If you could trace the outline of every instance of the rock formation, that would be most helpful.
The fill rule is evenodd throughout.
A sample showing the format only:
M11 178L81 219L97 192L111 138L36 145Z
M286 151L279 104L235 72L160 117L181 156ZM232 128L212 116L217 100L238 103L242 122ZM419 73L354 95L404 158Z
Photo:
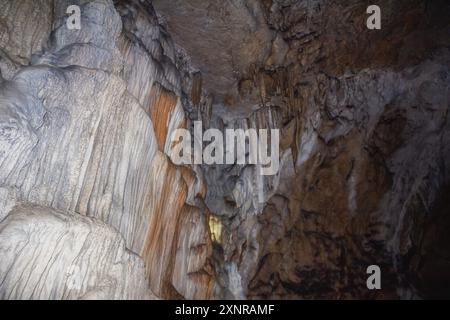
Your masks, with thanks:
M214 217L213 226L222 234L214 243L217 280L221 298L407 298L448 297L449 272L445 271L450 257L444 229L448 228L443 199L448 183L449 44L450 28L446 16L450 10L448 3L441 1L378 1L382 14L382 30L367 30L366 3L359 1L232 1L174 1L154 0L154 6L162 14L173 39L185 48L204 75L204 89L215 97L211 117L211 128L281 128L281 169L278 175L259 179L250 166L219 166L203 168L208 190L206 202ZM378 264L383 272L382 290L369 291L366 286L366 267ZM255 199L255 190L262 190L265 198L261 207Z
M407 0L378 2L382 10L382 30L366 29L366 3L360 1L310 0L171 0L23 0L0 0L0 299L92 299L333 298L415 298L448 297L450 247L447 232L450 225L446 195L449 187L450 151L449 105L450 101L450 7L446 1ZM201 121L206 128L280 129L280 170L273 176L261 176L255 165L175 165L171 135L181 127L192 131L194 121ZM378 265L382 271L382 290L367 290L367 266ZM81 7L81 29L67 27L69 5Z
M100 221L77 214L69 214L45 207L30 205L15 207L3 222L0 236L2 261L1 269L2 283L1 299L144 299L153 298L145 280L145 267L140 257L126 249L123 237L111 227Z
M106 291L104 298L145 298L143 292L130 293L147 283L147 291L163 298L182 296L189 298L209 298L213 281L209 268L208 258L211 247L205 208L197 198L202 198L202 178L191 167L179 168L171 164L167 155L170 151L169 138L172 130L186 125L186 118L181 103L181 77L176 65L176 54L174 46L164 29L160 27L150 3L137 1L81 1L82 17L80 31L66 28L66 9L71 3L64 1L29 1L23 3L15 1L2 1L2 26L1 136L0 194L2 231L10 235L12 231L29 234L31 239L42 237L51 243L36 243L26 251L30 261L39 260L43 268L32 268L25 262L16 263L14 259L26 259L11 253L11 246L18 248L29 237L18 237L1 242L2 258L2 272L12 266L14 273L0 273L2 297L27 298L72 298L95 297L90 290L101 290L103 278L87 277L96 271L90 268L90 261L84 261L79 272L86 272L86 288L79 292L68 291L61 279L56 278L42 291L40 281L20 283L27 272L34 277L49 272L45 267L54 257L38 255L40 250L69 250L83 240L74 234L66 240L64 247L56 243L59 234L73 233L70 220L63 224L57 222L61 213L80 216L73 221L80 221L79 232L89 232L89 225L81 216L87 216L94 225L105 223L115 229L104 233L100 227L98 248L80 248L80 255L88 255L91 250L112 251L101 253L110 255L124 246L133 252L133 262L124 263L125 268L135 268L129 279L116 276L116 281L124 281L122 292ZM77 263L69 258L56 261L58 271L69 272ZM96 267L106 271L118 262L114 259L102 259L100 254ZM35 36L26 21L30 15L35 15L39 25ZM44 212L43 221L48 221L48 227L28 228ZM18 207L38 204L43 209L22 212ZM45 216L53 214L54 209L59 210L55 218ZM17 210L26 217L14 217ZM144 261L147 273L140 272ZM21 284L24 289L15 289L15 284ZM13 39L16 33L24 39ZM177 263L182 255L183 264Z

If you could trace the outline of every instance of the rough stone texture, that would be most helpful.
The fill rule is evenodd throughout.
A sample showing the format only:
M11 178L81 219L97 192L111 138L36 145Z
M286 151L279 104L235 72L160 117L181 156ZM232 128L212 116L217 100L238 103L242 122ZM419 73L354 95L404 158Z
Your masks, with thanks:
M189 1L177 0L171 1L157 0L152 2L158 11L165 15L170 32L174 37L175 41L189 52L193 64L199 67L204 76L204 83L207 90L214 92L216 98L231 103L238 98L236 82L240 72L250 64L263 62L270 55L271 41L274 35L265 22L259 1L255 0L245 1L241 0L233 1L212 0L208 1L197 0Z
M32 55L42 51L45 47L49 37L52 26L52 22L51 17L53 13L53 5L52 1L41 0L35 1L23 1L5 0L0 3L0 70L5 78L11 77L17 70L20 66L29 65Z
M145 289L161 298L414 298L449 297L448 195L450 147L448 118L450 94L450 8L447 1L403 0L378 2L382 10L382 30L372 32L365 27L366 3L355 0L241 0L69 1L0 1L0 218L5 251L0 260L1 273L0 294L6 298L81 298L86 297L143 298ZM275 176L259 176L256 165L174 166L170 137L176 128L191 129L194 120L202 120L204 128L280 128L280 170ZM65 237L64 249L54 242L71 220L85 233L94 225L108 232L99 236L98 258L112 251L125 261L117 270L106 260L104 269L112 272L93 277L96 269L86 260L81 271L88 281L82 292L64 292L68 279L57 277L46 286L38 279L46 277L51 256L38 251L52 245L62 253L57 268L68 268L69 248L81 245L75 237ZM24 247L26 255L11 254L10 248L20 248L21 231L35 223L40 226L29 237L46 239L50 244L34 242ZM67 5L78 4L82 7L82 29L76 32L65 27ZM369 291L366 287L366 266L374 264L382 268L382 291ZM29 268L32 256L40 257L37 268ZM113 289L108 279L120 282L120 289ZM129 296L131 285L140 288L135 296ZM22 282L28 275L34 282Z
M258 178L252 166L216 166L203 168L207 184L207 204L213 215L209 220L215 241L213 253L218 285L216 295L229 298L404 298L447 297L449 251L444 230L448 225L443 198L448 186L448 169L449 47L450 43L449 6L446 1L378 1L382 11L382 30L372 31L366 28L366 3L359 1L314 0L310 1L280 0L203 2L191 0L173 2L155 0L155 7L161 12L174 39L183 45L197 67L202 71L203 85L213 96L211 112L206 118L214 128L281 128L281 170L278 176ZM369 291L366 287L366 266L379 264L383 272L383 291ZM265 197L261 207L255 200L255 192L263 188ZM197 81L191 92L198 92L202 82ZM259 41L244 41L252 36Z
M367 71L354 76L335 78L320 76L311 80L311 86L303 90L311 108L302 115L297 161L292 156L282 171L281 183L274 196L269 200L262 215L255 220L253 228L258 230L257 236L249 238L258 245L255 249L260 260L249 273L248 294L253 297L270 297L291 298L300 296L310 298L392 297L406 295L399 290L410 285L406 279L409 271L403 265L421 238L413 229L423 228L420 221L427 218L427 207L431 207L444 185L449 166L446 154L450 136L447 117L449 105L448 75L450 70L447 52L444 61L429 61L398 73L390 71ZM383 268L383 291L376 294L365 289L365 267L376 263ZM423 100L431 86L435 90L432 95ZM242 262L242 269L253 264ZM245 255L247 250L237 249ZM428 111L431 104L434 112Z
M145 267L141 258L128 250L122 237L116 230L102 222L75 213L61 212L50 208L31 205L17 205L0 224L0 252L2 259L0 270L0 299L145 299L154 298L145 281Z
M16 203L29 203L96 218L115 228L124 238L127 248L143 258L146 264L146 277L141 278L140 288L148 281L155 294L161 297L208 298L212 287L212 273L192 281L188 273L200 272L207 263L209 242L206 213L197 197L203 197L196 190L201 189L202 179L191 167L179 168L173 165L166 154L170 154L170 137L173 130L187 124L181 102L181 76L176 66L174 46L164 29L160 27L149 1L99 1L47 1L45 5L35 6L28 0L21 6L11 1L1 1L1 7L7 7L16 20L7 22L1 33L9 36L9 42L2 42L2 49L10 56L23 56L25 52L35 54L14 75L0 81L0 204L0 220L8 219L9 212ZM81 30L69 30L66 26L66 8L72 4L80 5L82 13ZM184 211L185 201L197 206L196 215L205 216L195 218L202 226L185 225L181 215L195 215ZM31 14L41 17L40 25L52 25L52 29L37 29L37 37L22 23ZM45 298L45 291L39 296L30 296L29 291L15 291L13 286L1 285L4 297L29 298ZM23 48L16 46L8 23L23 31ZM172 267L180 251L185 255L187 267L177 267L178 274L173 278ZM19 263L17 273L36 275L40 270ZM135 296L107 293L111 296L123 298L140 298L137 292ZM14 255L1 259L2 264L12 264ZM204 246L206 250L188 251L198 245ZM44 256L40 263L46 265L51 257ZM182 291L165 290L175 285ZM1 60L0 65L6 68L9 61ZM183 179L188 171L193 177ZM52 14L47 12L48 6L53 9ZM81 272L92 272L87 267ZM187 238L183 234L195 233ZM130 282L121 285L135 286ZM35 52L45 47L42 53ZM55 287L64 285L56 282ZM56 294L51 298L63 297Z

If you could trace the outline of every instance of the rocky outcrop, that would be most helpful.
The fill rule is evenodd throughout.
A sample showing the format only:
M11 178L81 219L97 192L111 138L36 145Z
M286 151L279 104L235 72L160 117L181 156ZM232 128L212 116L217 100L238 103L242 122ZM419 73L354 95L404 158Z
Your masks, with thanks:
M214 97L211 116L206 117L214 128L281 128L281 170L276 176L259 178L252 166L209 166L203 168L208 186L207 205L213 214L210 225L215 236L214 255L220 296L231 298L426 298L433 292L449 296L437 279L449 279L445 268L450 250L437 220L448 226L443 217L441 197L448 184L448 124L449 44L448 4L443 1L378 1L382 14L382 29L375 31L366 29L367 5L359 1L243 1L206 3L194 0L180 1L173 7L166 1L155 0L155 7L162 13L175 40L183 45L191 56L200 58L194 62L203 73L204 86ZM379 265L383 273L383 289L379 291L366 290L366 267L373 264ZM258 190L263 190L264 202L257 201ZM434 237L428 233L431 229L440 231ZM440 253L435 252L431 243L436 243ZM432 264L439 272L432 276Z
M413 229L422 228L420 221L427 216L427 210L420 210L416 205L430 207L444 185L449 163L444 155L449 140L447 123L448 102L448 52L443 61L429 61L398 73L390 71L366 71L357 75L335 78L321 76L310 80L312 84L303 90L310 107L300 118L302 126L298 130L298 154L283 167L280 185L275 194L268 202L264 212L254 224L259 232L253 243L258 243L257 252L260 260L248 285L250 295L257 297L284 297L333 298L374 297L365 287L366 267L373 264L382 266L385 282L381 297L395 297L403 287L410 271L404 270L405 256L416 250L411 242L420 241ZM431 86L435 89L432 103L423 100ZM432 104L434 112L426 110ZM241 263L246 269L251 263ZM410 210L420 217L412 217ZM246 252L240 247L237 252Z
M48 1L42 7L29 0L23 6L14 1L2 1L1 6L7 8L5 16L14 15L14 20L2 20L2 59L0 63L3 77L0 90L1 114L0 186L1 220L8 222L20 203L43 206L38 212L58 210L97 219L116 229L123 237L127 248L146 262L146 278L140 271L116 293L110 292L106 297L123 298L144 298L139 290L135 295L126 294L133 288L143 288L146 282L158 297L208 298L211 290L212 277L211 270L200 277L193 275L207 267L210 247L205 210L195 202L202 180L191 167L177 167L169 160L171 134L174 129L187 125L181 101L181 77L176 65L175 49L167 33L159 25L149 1L115 1L100 0L78 2ZM71 4L79 4L82 10L81 30L69 30L66 25L66 9ZM1 296L20 298L44 298L50 291L33 294L26 290L15 291L14 286L4 283L0 287ZM43 268L31 268L25 263L19 263L14 273L36 277L38 272L48 272ZM41 228L38 235L49 239L43 246L57 246L58 232ZM25 21L31 14L41 18L35 35L27 29ZM94 271L88 266L81 268L90 286L100 285L102 278L89 280L87 275ZM57 291L49 298L73 298L82 296ZM173 275L174 265L182 253L187 265L176 267L177 274ZM24 39L16 39L9 25L22 30ZM7 255L1 264L12 265L17 256ZM47 265L52 256L39 256L40 264ZM74 237L66 239L66 250L70 250L69 241L79 241ZM202 226L184 223L192 218ZM63 288L63 283L53 283L54 288ZM106 246L99 246L98 250L111 250ZM20 40L24 49L13 44ZM110 246L121 246L118 239ZM26 250L38 250L38 243L34 246ZM126 267L139 269L137 263ZM86 248L85 255L95 248ZM18 69L12 73L11 64ZM40 219L37 212L33 219Z
M366 29L366 4L359 1L311 0L307 1L271 0L202 1L198 0L135 0L25 1L0 0L0 298L53 299L242 298L256 299L271 298L413 298L448 297L450 247L447 242L449 169L450 30L448 2L417 0L381 1L382 30ZM177 165L172 161L175 149L170 138L177 128L192 130L194 121L202 121L203 129L280 129L280 168L275 175L262 176L257 165ZM375 264L382 269L382 291L366 289L366 267ZM67 29L67 6L75 4L81 7L81 30Z
M19 205L0 223L0 250L2 261L0 268L1 299L154 299L145 281L145 267L141 257L127 250L122 236L113 228L98 220L70 213L33 205Z

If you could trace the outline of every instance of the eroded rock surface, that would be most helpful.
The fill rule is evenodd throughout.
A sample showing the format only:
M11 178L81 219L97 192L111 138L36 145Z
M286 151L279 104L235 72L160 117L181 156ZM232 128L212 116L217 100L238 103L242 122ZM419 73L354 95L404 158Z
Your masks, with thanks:
M0 268L0 299L147 299L154 298L145 281L145 265L140 257L126 249L125 243L121 235L111 227L100 221L73 213L57 211L51 208L32 205L17 205L0 224L0 251L2 262Z
M0 239L0 297L5 298L251 298L413 298L448 297L450 249L447 241L449 173L450 31L448 2L419 0L381 1L382 30L366 29L366 4L360 1L310 0L236 0L230 1L168 0L0 1ZM280 170L273 176L261 176L255 165L174 165L171 135L178 128L193 129L193 122L202 120L204 129L280 129ZM382 291L368 291L366 268L374 263L382 269ZM82 30L68 30L66 8L75 3L82 9ZM76 290L72 285L73 267L83 280ZM76 251L87 259L72 261Z
M427 230L443 230L436 225L439 218L445 226L441 197L448 184L449 39L448 4L443 1L378 1L382 14L382 29L375 31L366 29L367 4L360 1L226 1L206 3L194 0L178 1L174 7L167 1L155 0L155 6L161 13L175 39L183 45L203 74L204 85L215 98L208 119L210 126L224 130L228 128L281 128L281 170L276 176L259 178L253 166L226 166L204 167L208 190L206 203L213 214L210 223L215 234L215 257L219 296L235 298L398 298L428 297L435 288L442 297L449 295L437 278L447 281L449 275L442 267L448 260L450 249L443 245L443 231L432 237ZM380 265L383 272L383 291L368 291L366 285L366 267L373 264ZM263 204L256 201L261 189L264 196ZM239 42L230 51L224 50L233 41ZM433 265L440 275L431 276ZM436 243L439 253L433 251L431 243ZM219 86L227 82L227 91Z
M144 288L147 284L158 297L209 298L213 283L211 269L198 278L194 274L208 268L208 257L211 245L207 225L206 212L201 200L202 179L192 167L177 167L169 160L171 135L174 129L186 126L186 118L181 101L181 76L176 64L176 53L171 39L159 23L149 1L47 1L40 4L30 0L21 5L15 1L1 1L1 7L7 9L1 24L3 56L0 65L5 78L1 78L0 97L1 158L0 165L0 219L7 222L16 203L35 204L45 208L71 212L101 220L118 231L123 236L127 249L144 259L146 272L136 272L132 282L122 283L124 293L109 292L106 297L123 298L143 298L142 291L132 295L125 294L135 288ZM15 291L14 286L3 283L0 289L3 297L28 298L45 298L49 290L34 294L26 290ZM66 25L66 8L73 4L79 5L82 11L81 30L69 30ZM35 277L46 269L32 268L21 262L14 272ZM30 15L38 17L34 35L25 24ZM82 296L54 291L51 298L71 298ZM16 257L11 254L1 259L3 265L12 265ZM52 256L39 256L39 264L46 265ZM70 241L78 242L75 236L65 240L66 250L70 250ZM49 241L56 241L59 230L48 235ZM183 264L174 266L182 253ZM94 272L88 265L80 272ZM113 250L107 246L100 246L98 250ZM21 38L16 39L11 24L15 29ZM191 219L196 221L196 225L185 223ZM41 246L60 246L56 242ZM64 283L54 283L53 287L62 287ZM101 278L91 286L100 286ZM38 231L43 237L46 229ZM203 250L189 250L197 246ZM128 268L139 268L136 263ZM14 45L19 40L22 46Z

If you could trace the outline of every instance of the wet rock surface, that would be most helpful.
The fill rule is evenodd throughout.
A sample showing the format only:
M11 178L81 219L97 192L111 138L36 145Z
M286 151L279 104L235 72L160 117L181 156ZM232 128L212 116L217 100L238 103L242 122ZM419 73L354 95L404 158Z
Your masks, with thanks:
M419 0L381 1L382 30L366 29L366 4L360 1L309 0L155 1L22 1L0 0L0 297L25 299L144 298L202 299L215 298L281 299L428 298L448 297L450 247L447 240L450 137L448 118L450 94L450 31L448 2ZM174 165L171 135L178 127L193 130L193 121L202 121L204 129L280 129L280 169L275 175L261 176L255 165ZM368 265L379 265L382 271L382 289L370 291L366 286ZM68 30L66 8L74 3L81 7L81 30ZM73 287L73 268L84 277L80 285Z
M75 213L97 219L112 227L123 237L126 248L145 262L145 272L135 271L132 282L122 283L123 292L110 292L105 298L144 298L142 292L126 294L137 288L151 288L157 297L209 298L212 281L211 272L199 277L189 275L207 268L210 243L204 209L195 200L202 182L192 167L177 167L169 160L171 132L187 124L181 101L181 78L176 66L174 46L164 29L160 27L150 2L134 1L99 1L78 1L82 11L81 30L71 30L66 27L66 9L71 3L64 1L49 1L40 6L26 0L23 5L13 1L2 1L2 6L14 14L15 20L2 22L2 35L11 39L1 46L8 57L23 57L21 65L3 58L0 62L2 73L0 96L1 163L0 168L0 219L6 222L20 204L31 204L46 208L39 211ZM0 290L2 297L27 298L45 298L49 291L33 294L26 290L17 291L6 282L1 282ZM24 30L22 45L28 47L22 50L32 55L23 55L17 46L9 44L16 33L9 33L8 23ZM53 26L32 34L23 23L31 13L42 18L39 24ZM49 228L48 243L34 244L37 250L60 245L56 236L60 231ZM19 263L14 272L35 275L46 270ZM80 298L80 295L57 292L47 298ZM1 265L14 265L15 255L9 254L1 259ZM184 264L176 267L177 274L173 275L174 263L181 253ZM38 256L39 264L47 265L52 256ZM75 234L61 250L70 250L70 242L78 243ZM93 271L88 263L81 271L90 275ZM7 72L11 62L17 69L13 75ZM59 278L53 278L55 288L63 286ZM101 246L97 250L108 254L109 247ZM204 250L188 251L194 246L203 246ZM45 227L36 232L47 238ZM100 285L92 274L91 286ZM190 219L197 221L198 225L184 223ZM122 245L118 236L113 246ZM138 268L138 264L131 264L126 268ZM11 281L22 282L13 275Z
M173 7L166 1L155 0L155 5L176 40L180 41L203 73L205 86L214 97L210 127L222 128L281 128L281 169L277 176L258 179L251 166L220 166L204 168L208 188L207 203L215 218L213 225L221 234L215 245L220 296L239 298L406 298L429 297L433 288L440 287L439 296L448 296L435 279L448 279L442 266L448 262L449 247L445 244L442 230L431 240L427 225L433 225L440 196L447 184L448 146L449 23L445 16L450 9L444 1L381 1L382 29L375 31L366 29L366 4L360 1L229 1L207 4L196 1L180 1ZM368 291L366 285L366 268L374 263L383 270L382 291ZM255 206L255 193L263 189L264 204ZM231 52L220 49L233 41L240 43ZM228 90L225 94L219 85L225 83L223 72L228 72ZM436 265L439 275L431 276L430 265ZM220 64L220 75L209 71ZM245 41L251 34L258 42ZM252 19L239 19L249 13ZM429 262L425 256L421 250L428 251ZM241 64L233 64L237 56ZM239 16L233 12L240 7ZM256 29L247 28L251 22Z
M100 221L74 213L57 211L53 209L31 205L17 205L0 224L1 279L2 287L0 298L5 299L142 299L155 299L146 282L142 281L145 277L145 265L140 257L126 249L125 243L121 235L111 227Z

